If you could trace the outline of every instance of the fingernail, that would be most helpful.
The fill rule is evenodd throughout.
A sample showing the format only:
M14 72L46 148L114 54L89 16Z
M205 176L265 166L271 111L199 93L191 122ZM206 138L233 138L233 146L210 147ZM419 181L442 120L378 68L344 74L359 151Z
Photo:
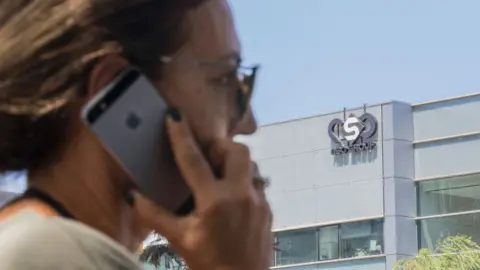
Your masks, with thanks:
M217 179L219 179L223 178L224 174L223 169L223 167L219 166L213 166L213 168L212 169L214 174Z
M128 205L130 205L132 207L135 205L134 196L132 191L131 190L127 192L124 196L124 198Z
M181 120L181 115L178 109L174 108L169 108L167 112L167 116L168 115L176 122L180 122Z
M239 107L239 111L243 112L245 110L246 104L247 103L246 96L242 89L240 87L237 91L237 98L236 98L238 109Z

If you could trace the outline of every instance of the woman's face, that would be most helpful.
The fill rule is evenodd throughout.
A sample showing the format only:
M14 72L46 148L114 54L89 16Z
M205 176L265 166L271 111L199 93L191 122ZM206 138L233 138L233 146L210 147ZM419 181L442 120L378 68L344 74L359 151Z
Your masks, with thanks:
M238 99L239 91L245 90L244 84L238 79L237 74L240 63L241 48L235 28L230 8L225 0L211 0L196 10L188 14L186 20L186 28L189 34L187 41L175 55L165 56L170 59L163 67L159 76L160 80L155 83L161 94L169 105L179 110L182 114L182 118L187 120L202 149L207 149L215 140L232 138L236 135L254 133L257 127L250 106L243 109ZM178 194L183 193L177 186ZM171 181L178 181L178 179L171 179Z
M182 114L182 118L187 120L202 150L207 150L215 140L230 139L239 134L252 134L256 129L256 123L249 105L245 102L248 98L251 88L236 76L240 63L240 47L231 12L226 0L209 0L199 8L188 13L184 25L188 35L184 45L173 55L167 55L158 60L164 62L157 80L153 82L169 105L179 110ZM74 120L72 141L67 148L64 156L68 157L66 163L72 163L74 168L85 167L89 170L79 170L83 173L94 173L93 177L85 177L93 193L102 190L114 190L112 203L103 200L107 208L118 208L116 199L132 186L125 173L103 148L93 134L82 124L77 116ZM118 56L106 57L98 63L90 75L89 88L89 98L109 83L114 76L129 63ZM178 192L174 193L177 198L189 193L178 175L167 180L180 186L175 188ZM127 225L129 233L134 232L139 234L138 239L142 238L146 232L134 219L132 224ZM88 100L88 98L78 103L79 110ZM239 92L244 93L240 97Z
M237 71L240 64L240 45L235 28L230 8L225 0L211 0L196 10L189 13L186 19L186 26L189 32L189 38L183 46L162 69L161 81L157 82L157 86L163 96L170 105L180 110L183 115L188 121L202 148L209 147L213 140L221 138L230 138L239 134L249 134L255 132L256 126L249 105L246 109L246 113L242 115L242 105L238 103L238 91L242 90L242 83L237 76Z

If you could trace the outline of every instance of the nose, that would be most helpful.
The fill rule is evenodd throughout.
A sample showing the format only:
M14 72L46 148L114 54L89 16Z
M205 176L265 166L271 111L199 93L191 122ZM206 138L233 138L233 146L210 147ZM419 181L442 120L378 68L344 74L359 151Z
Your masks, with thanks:
M255 118L254 114L250 106L249 107L245 114L236 127L233 135L250 135L256 132L257 128L258 128L256 119Z

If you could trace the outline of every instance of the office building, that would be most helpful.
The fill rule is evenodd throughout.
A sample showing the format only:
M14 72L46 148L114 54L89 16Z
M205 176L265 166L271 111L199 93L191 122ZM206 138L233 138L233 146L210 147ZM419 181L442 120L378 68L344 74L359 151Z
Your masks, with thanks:
M416 255L419 248L435 248L436 241L450 235L464 234L472 237L474 241L480 243L480 123L480 94L410 105L400 102L390 102L264 126L253 137L240 139L248 144L263 173L273 179L268 194L274 213L274 228L278 250L272 263L274 269L307 270L333 269L372 270L390 269L397 260Z

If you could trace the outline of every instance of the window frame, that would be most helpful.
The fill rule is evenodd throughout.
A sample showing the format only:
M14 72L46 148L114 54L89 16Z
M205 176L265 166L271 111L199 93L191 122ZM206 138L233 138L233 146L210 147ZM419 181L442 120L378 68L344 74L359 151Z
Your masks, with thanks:
M444 213L438 213L423 215L421 213L421 200L422 194L421 190L420 185L437 181L442 181L446 182L453 181L459 181L467 179L471 177L478 177L480 183L480 172L474 172L476 173L460 174L440 176L433 178L423 179L419 179L415 180L416 210L416 216L417 214L416 220L424 219L429 218L434 218L446 216L464 215L469 213L473 214L480 213L480 208L454 212Z
M480 171L476 172L461 174L455 174L449 175L439 176L432 178L416 179L415 182L416 204L416 212L417 216L415 219L416 223L417 239L417 250L428 247L422 247L422 221L433 219L451 218L452 217L470 215L480 215L480 209L461 211L454 212L448 213L444 213L425 215L422 216L420 211L421 205L421 193L420 186L424 183L438 181L458 181L465 178L470 177L478 177L480 181Z
M316 246L316 250L317 260L312 262L326 262L345 259L360 259L366 257L373 256L375 255L370 255L355 257L344 257L342 236L343 234L342 229L342 225L347 224L359 224L365 222L370 222L370 226L372 230L370 233L373 236L374 222L381 222L381 247L382 247L380 255L385 255L385 231L384 227L385 223L385 217L379 217L377 218L368 219L362 220L358 220L349 222L337 223L320 226L310 227L305 227L300 229L284 230L274 231L274 235L275 243L277 244L279 243L278 239L277 234L281 233L298 231L309 230L315 230ZM321 257L320 242L321 236L320 229L329 227L337 227L337 242L338 240L337 253L338 255L336 259L332 259L322 260ZM280 267L284 266L300 264L305 263L311 263L309 262L304 262L292 264L278 264L278 250L275 250L273 256L273 265L270 267Z

